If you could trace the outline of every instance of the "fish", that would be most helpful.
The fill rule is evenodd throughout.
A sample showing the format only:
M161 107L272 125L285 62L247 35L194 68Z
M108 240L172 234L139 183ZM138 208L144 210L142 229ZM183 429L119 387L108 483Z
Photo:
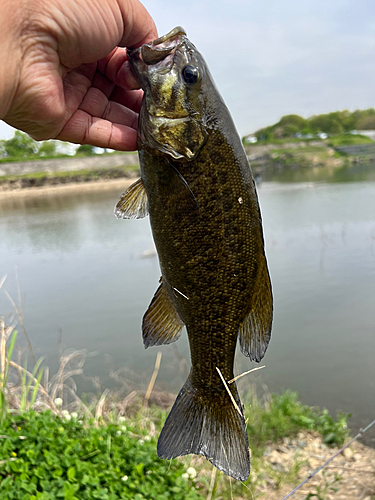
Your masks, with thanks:
M128 58L144 95L139 114L138 135L138 149L141 177L123 193L115 207L115 217L124 219L149 217L162 275L156 292L142 320L142 334L145 347L168 344L179 339L182 328L186 325L191 357L191 370L188 378L178 395L158 439L157 451L159 458L168 459L189 454L202 455L218 469L240 481L246 480L250 472L250 456L244 413L235 383L231 383L237 340L244 355L257 362L263 358L270 340L273 311L272 290L265 253L262 222L255 184L247 158L230 113L217 89L204 59L180 26L167 34L138 48L128 50Z

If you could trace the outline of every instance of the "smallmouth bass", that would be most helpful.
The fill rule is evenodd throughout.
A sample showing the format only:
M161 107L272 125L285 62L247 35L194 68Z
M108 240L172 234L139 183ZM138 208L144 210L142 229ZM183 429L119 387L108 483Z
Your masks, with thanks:
M192 453L201 454L220 470L239 480L246 480L250 470L249 450L243 411L235 383L227 384L233 377L233 366L237 337L243 354L258 362L262 359L269 344L273 311L272 292L265 254L260 211L254 181L247 158L229 112L217 90L204 60L180 26L166 35L137 49L128 50L129 60L144 94L139 118L138 139L141 178L124 193L114 209L117 218L140 218L149 215L162 275L161 282L143 318L142 329L145 347L171 343L179 338L182 327L186 324L191 354L191 373L179 394L160 434L157 450L159 457L168 459Z

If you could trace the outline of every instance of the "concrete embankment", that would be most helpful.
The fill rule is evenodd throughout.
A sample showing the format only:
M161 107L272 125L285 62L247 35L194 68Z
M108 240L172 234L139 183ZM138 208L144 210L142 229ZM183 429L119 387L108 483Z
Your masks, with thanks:
M345 159L338 157L334 149L322 141L311 141L307 142L301 141L301 142L247 146L245 148L254 173L259 174L270 173L286 169L296 169L310 167L339 167L343 165Z
M138 156L136 153L125 153L121 154L96 155L81 157L58 158L54 159L4 163L0 163L0 176L17 176L44 172L48 173L69 172L88 170L116 168L122 166L135 166L139 165Z
M353 145L345 146L341 146L336 148L337 151L345 154L356 159L360 158L365 159L369 161L375 161L375 143L373 144Z
M0 163L0 190L2 198L16 195L20 193L29 194L33 190L38 190L38 194L64 192L71 191L71 192L108 189L106 184L114 186L117 182L120 190L139 174L138 154L123 154L97 155L88 157L60 158L46 160Z
M302 171L314 171L318 178L322 172L318 172L325 169L326 173L330 177L341 168L346 168L357 163L361 163L372 164L375 160L375 144L361 144L342 146L333 146L324 141L302 141L289 143L258 145L253 145L245 147L252 169L255 175L259 175L265 179L269 177L283 172Z

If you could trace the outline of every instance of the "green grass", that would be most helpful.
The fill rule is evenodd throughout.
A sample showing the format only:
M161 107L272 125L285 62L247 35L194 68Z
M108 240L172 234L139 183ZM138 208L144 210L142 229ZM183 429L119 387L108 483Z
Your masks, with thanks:
M203 457L188 456L168 461L159 459L156 454L157 440L168 413L159 407L145 408L142 398L134 398L133 403L126 407L123 400L107 392L85 404L76 393L70 411L62 408L63 400L55 399L57 394L64 395L64 385L72 387L69 362L83 355L80 351L61 354L58 377L46 378L41 382L43 368L39 360L32 371L11 360L17 336L12 327L5 327L0 317L0 500L89 500L93 499L112 500L122 499L143 500L196 500L209 497L213 500L252 497L265 487L278 488L284 484L296 484L300 470L305 464L291 448L291 461L286 468L275 469L265 455L267 448L287 437L295 440L301 430L319 433L328 446L341 446L347 436L347 415L340 414L335 420L327 410L306 406L299 401L297 393L288 391L280 395L267 394L260 399L251 391L245 399L245 416L252 457L252 469L249 479L244 483L236 481L219 472ZM117 403L127 410L126 417L119 416ZM41 408L51 408L38 413L31 409L34 404Z
M319 167L328 165L334 162L334 159L340 156L335 153L333 149L322 146L323 147L315 146L305 146L307 147L294 149L292 148L278 149L276 148L272 150L271 163L282 164L286 168L310 168L318 165Z
M278 145L282 144L295 143L308 143L314 141L321 141L321 139L317 137L314 137L310 139L300 139L293 137L287 137L285 138L281 138L277 139L275 138L271 138L263 140L258 140L258 142L256 143L251 143L245 142L243 145L247 147L258 146L273 144Z
M270 442L275 443L285 437L295 437L302 429L317 432L322 436L323 440L327 445L334 446L341 446L347 436L347 422L350 415L339 414L335 420L327 410L308 406L301 403L298 399L298 393L291 391L287 391L280 395L271 394L269 400L264 404L256 397L251 396L250 405L246 405L247 428L250 446L255 456L262 456L265 445Z
M13 156L4 158L0 158L0 163L8 163L21 162L40 161L52 159L72 158L72 156L71 155L63 154L57 154L59 155L54 155L48 156L48 155L41 157L36 156L34 157Z
M326 140L327 144L333 147L350 145L373 144L374 142L369 137L360 135L344 134L333 136Z
M74 413L62 412L61 416L54 416L51 411L35 412L8 413L0 425L0 499L28 500L61 498L66 500L93 499L113 500L130 498L136 500L197 499L206 498L209 489L212 467L206 460L187 457L170 461L160 460L156 454L157 439L166 417L166 412L158 408L145 410L141 407L128 418L119 418L112 412L104 419L97 420L80 417ZM263 456L266 445L279 442L283 437L294 437L303 429L319 432L328 445L341 445L347 435L346 424L348 416L340 415L337 420L333 419L326 410L314 409L300 403L296 393L288 391L283 394L270 396L265 404L255 397L251 397L251 405L246 405L247 428L252 456L252 472L245 486L254 492L258 483L268 477L278 487L283 483L295 481L301 464L296 461L288 472L275 471L264 462ZM214 487L215 495L230 499L232 494L239 495L244 492L244 486L218 472ZM192 462L197 472L197 479L189 478L187 472Z
M47 172L40 172L17 175L8 175L0 177L0 184L9 183L13 183L20 181L25 187L29 186L40 186L46 184L56 184L68 182L76 182L91 181L101 179L108 179L126 177L129 172L133 172L139 170L139 165L125 165L121 167L96 169L83 169L75 171Z
M312 142L324 142L333 147L347 145L351 145L370 144L375 142L368 137L358 134L355 135L351 134L340 134L338 135L334 135L328 138L323 140L318 137L314 137L310 139L298 139L293 137L276 139L274 138L267 139L262 141L260 140L256 143L249 143L245 142L244 146L248 147L266 145L273 144L278 145L292 143L298 143L300 144ZM306 148L310 148L307 145Z
M71 159L80 158L94 157L101 156L110 156L116 154L116 155L121 154L121 155L138 154L134 151L115 151L113 152L104 152L99 155L93 154L94 155L89 155L82 153L77 153L74 155L63 154L59 154L40 156L34 155L36 156L30 156L26 157L22 156L13 156L4 158L0 158L0 163L26 162L42 161L47 160L55 160L67 158Z
M63 499L67 500L100 499L104 500L127 499L141 500L148 499L162 500L173 499L177 500L202 498L191 481L182 476L185 472L185 467L182 462L175 460L171 462L159 459L156 454L157 437L150 434L150 430L136 423L111 423L96 426L93 420L85 422L80 421L75 417L54 417L50 410L39 414L33 411L20 414L9 414L0 427L1 440L0 457L0 499L5 500Z

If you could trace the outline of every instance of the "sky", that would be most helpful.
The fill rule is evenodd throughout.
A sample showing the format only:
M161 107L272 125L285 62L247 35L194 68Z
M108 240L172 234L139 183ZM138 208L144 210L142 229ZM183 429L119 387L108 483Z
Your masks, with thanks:
M275 123L285 114L297 114L306 117L316 114L345 109L353 110L375 107L375 0L188 0L146 0L142 2L154 19L160 35L165 34L177 25L183 25L189 37L204 57L219 89L231 113L241 136L251 133L262 127ZM0 122L0 139L10 138L14 132L4 122Z

